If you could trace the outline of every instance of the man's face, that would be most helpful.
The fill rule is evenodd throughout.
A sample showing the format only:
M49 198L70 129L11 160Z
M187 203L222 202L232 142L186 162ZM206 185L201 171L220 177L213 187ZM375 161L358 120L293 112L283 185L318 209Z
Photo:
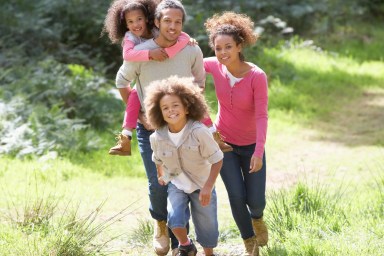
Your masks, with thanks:
M164 9L162 12L162 16L160 20L155 20L156 25L159 29L159 38L168 42L176 42L182 30L183 22L183 12L179 9L171 8L167 8L169 9Z

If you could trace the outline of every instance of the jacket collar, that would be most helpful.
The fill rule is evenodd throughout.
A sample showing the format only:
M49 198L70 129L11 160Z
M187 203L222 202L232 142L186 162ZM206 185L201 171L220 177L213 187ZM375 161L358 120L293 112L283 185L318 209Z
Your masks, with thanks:
M184 140L192 133L194 129L204 126L201 122L196 121L189 119L188 118L184 132L180 141L180 146ZM161 140L169 140L168 131L168 126L166 125L156 130L155 132L158 136L158 139Z

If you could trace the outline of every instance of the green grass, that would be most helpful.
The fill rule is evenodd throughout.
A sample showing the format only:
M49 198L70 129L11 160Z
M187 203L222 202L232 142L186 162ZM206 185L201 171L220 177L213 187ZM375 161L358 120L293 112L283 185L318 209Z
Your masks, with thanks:
M384 181L382 115L384 108L381 101L384 90L384 67L379 46L384 39L384 32L376 26L366 27L370 41L346 27L344 34L349 40L341 44L337 41L342 35L333 35L327 45L329 52L312 46L303 46L303 42L297 39L293 40L288 48L250 49L245 56L252 56L252 61L265 70L269 78L269 127L266 151L268 164L267 203L265 218L270 229L270 245L261 250L263 255L384 255L382 244L384 236ZM135 136L133 142L133 157L108 156L108 149L115 144L114 136L107 132L98 135L104 145L97 151L84 154L73 154L66 158L51 158L47 157L21 160L0 156L0 255L97 255L109 253L117 255L151 255L152 220L148 211L148 187ZM219 200L220 241L217 251L220 255L241 255L242 241L232 218L225 189L219 177L217 188ZM208 79L206 96L211 105L213 118L217 110L211 77ZM372 116L364 110L369 105ZM359 47L363 39L365 50ZM317 42L324 49L322 42Z

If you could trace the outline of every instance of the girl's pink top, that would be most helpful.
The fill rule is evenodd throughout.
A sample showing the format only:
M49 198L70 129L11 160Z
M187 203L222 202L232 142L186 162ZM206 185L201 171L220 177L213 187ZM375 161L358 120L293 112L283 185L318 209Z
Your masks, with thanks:
M134 42L128 37L126 36L124 37L123 46L123 59L126 61L148 61L149 59L149 50L134 50L134 46L138 44ZM180 36L178 38L177 43L172 46L164 49L170 58L174 57L177 53L187 45L190 40L190 39L189 35L184 32L181 32Z
M264 71L255 65L250 63L253 67L246 75L243 79L231 87L223 65L218 61L216 57L204 58L204 65L206 72L213 76L215 89L218 102L218 113L215 122L217 129L223 136L225 141L235 145L244 146L256 143L256 147L254 153L255 156L262 158L264 151L266 139L268 120L268 86L267 77Z

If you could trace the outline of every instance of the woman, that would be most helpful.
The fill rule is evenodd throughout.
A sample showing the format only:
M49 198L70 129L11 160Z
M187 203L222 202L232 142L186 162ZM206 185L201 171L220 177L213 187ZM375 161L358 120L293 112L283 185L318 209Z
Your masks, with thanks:
M266 139L268 116L268 84L265 72L254 64L245 61L242 51L244 47L252 45L256 42L258 36L254 34L254 24L248 16L231 12L224 12L221 16L217 14L207 20L205 26L209 36L209 43L215 53L216 57L204 58L205 71L213 76L216 94L218 101L219 109L215 124L217 129L225 139L226 143L233 147L233 151L224 153L223 167L220 174L227 190L233 216L244 241L246 252L250 255L258 255L259 250L258 246L266 245L268 240L268 231L263 219L263 213L266 203L265 197L266 171L265 155L264 150Z

